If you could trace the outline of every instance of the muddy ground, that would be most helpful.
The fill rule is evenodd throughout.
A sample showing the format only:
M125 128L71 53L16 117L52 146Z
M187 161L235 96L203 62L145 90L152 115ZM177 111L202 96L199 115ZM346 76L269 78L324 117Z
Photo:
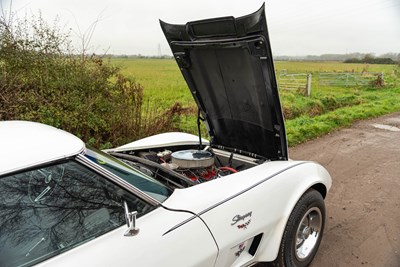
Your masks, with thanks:
M333 185L326 199L327 217L324 236L319 251L311 266L315 267L324 266L400 266L400 112L374 119L357 122L353 126L303 144L290 149L290 159L303 159L317 161L327 168L333 179Z

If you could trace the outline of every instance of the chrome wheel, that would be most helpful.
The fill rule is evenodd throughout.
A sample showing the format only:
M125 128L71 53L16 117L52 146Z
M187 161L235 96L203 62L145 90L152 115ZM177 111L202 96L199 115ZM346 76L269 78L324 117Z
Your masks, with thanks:
M322 228L322 224L323 218L320 209L317 207L312 207L306 212L301 221L297 229L294 243L295 247L295 255L298 261L302 261L306 259L314 249L317 245L320 237L320 233Z
M322 194L313 189L308 189L300 198L294 207L287 222L278 255L272 266L287 267L307 267L315 257L323 235L325 223L325 206Z

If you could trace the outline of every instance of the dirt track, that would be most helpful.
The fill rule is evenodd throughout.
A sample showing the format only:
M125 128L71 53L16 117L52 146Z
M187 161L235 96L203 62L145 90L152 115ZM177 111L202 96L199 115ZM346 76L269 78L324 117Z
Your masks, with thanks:
M290 149L290 158L295 159L303 159L317 161L327 168L333 179L333 186L326 200L327 212L327 221L323 240L318 253L311 266L315 267L326 266L400 266L400 130L400 112L371 120L361 121L348 128L333 133ZM388 129L382 129L375 124L395 126Z

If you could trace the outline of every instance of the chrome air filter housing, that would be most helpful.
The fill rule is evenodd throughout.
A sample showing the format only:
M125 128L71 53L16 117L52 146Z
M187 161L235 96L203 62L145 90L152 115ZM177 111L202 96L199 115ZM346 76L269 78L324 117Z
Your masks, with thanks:
M180 151L177 151L173 153L172 154L172 163L173 163L177 164L180 168L197 169L202 168L206 168L212 166L214 163L214 156L211 152L203 150L184 150Z

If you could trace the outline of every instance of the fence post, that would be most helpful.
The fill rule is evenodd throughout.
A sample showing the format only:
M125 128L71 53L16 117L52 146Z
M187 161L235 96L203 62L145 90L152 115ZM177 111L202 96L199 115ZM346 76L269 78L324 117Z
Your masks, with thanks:
M307 74L307 96L310 96L311 92L311 86L312 78L312 74Z

